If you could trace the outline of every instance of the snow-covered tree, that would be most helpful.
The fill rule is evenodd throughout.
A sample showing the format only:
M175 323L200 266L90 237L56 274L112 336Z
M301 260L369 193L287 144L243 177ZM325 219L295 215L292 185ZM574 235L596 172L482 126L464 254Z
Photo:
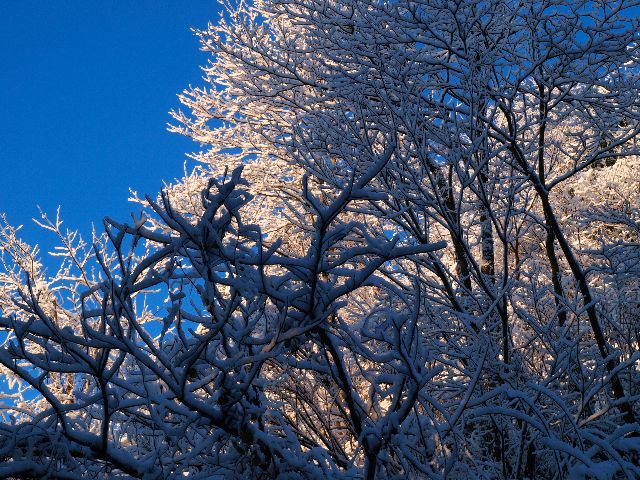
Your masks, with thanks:
M7 381L0 427L0 475L7 477L269 478L637 478L640 474L638 303L640 299L638 136L640 129L637 1L467 0L456 1L256 0L227 4L219 21L197 32L210 57L203 86L183 91L172 129L202 144L195 170L154 198L138 199L147 209L129 225L110 218L89 244L45 215L40 225L60 238L60 271L48 275L36 249L24 243L11 225L2 226L3 269L0 273L0 365Z

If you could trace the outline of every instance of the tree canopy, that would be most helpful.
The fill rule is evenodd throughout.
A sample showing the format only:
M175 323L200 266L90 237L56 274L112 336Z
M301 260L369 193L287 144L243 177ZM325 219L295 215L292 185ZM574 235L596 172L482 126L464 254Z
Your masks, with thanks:
M193 170L157 195L136 199L145 208L128 223L109 218L89 242L62 226L61 218L43 215L40 226L59 238L59 270L47 271L37 249L21 241L18 230L5 222L0 230L0 370L8 383L0 394L0 475L4 478L277 479L524 478L638 478L640 474L640 315L640 155L640 82L637 1L388 0L256 0L227 3L219 20L196 33L210 56L202 86L185 90L171 129L199 143Z

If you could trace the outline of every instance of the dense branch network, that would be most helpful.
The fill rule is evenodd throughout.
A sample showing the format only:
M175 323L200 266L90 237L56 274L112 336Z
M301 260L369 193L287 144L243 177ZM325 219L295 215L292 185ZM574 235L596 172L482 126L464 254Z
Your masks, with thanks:
M640 100L637 1L457 1L257 0L225 4L220 21L197 33L211 58L205 70L207 87L191 88L179 96L186 110L174 112L175 130L206 146L192 172L154 198L138 199L146 208L130 225L109 218L89 244L45 215L39 224L59 238L60 271L49 276L36 250L20 240L18 230L5 223L0 231L3 265L0 275L0 367L6 379L0 421L0 476L11 478L320 478L637 478L640 474L639 376L640 234L640 184L637 177Z

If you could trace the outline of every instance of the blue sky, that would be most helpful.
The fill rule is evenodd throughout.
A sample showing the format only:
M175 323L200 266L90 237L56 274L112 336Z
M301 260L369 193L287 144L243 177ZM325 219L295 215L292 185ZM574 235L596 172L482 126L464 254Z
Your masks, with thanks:
M2 176L0 184L0 212L5 212L12 224L24 224L23 237L31 243L41 243L46 250L50 241L29 220L38 215L37 204L52 214L60 204L66 226L88 233L92 222L99 224L105 215L125 220L135 207L127 201L130 186L141 192L156 193L164 181L181 176L186 153L200 148L188 139L166 132L170 109L178 107L177 94L189 85L202 84L200 67L207 59L189 27L203 27L217 16L217 3L212 0L101 0L78 0L52 1L13 0L0 3L0 157Z

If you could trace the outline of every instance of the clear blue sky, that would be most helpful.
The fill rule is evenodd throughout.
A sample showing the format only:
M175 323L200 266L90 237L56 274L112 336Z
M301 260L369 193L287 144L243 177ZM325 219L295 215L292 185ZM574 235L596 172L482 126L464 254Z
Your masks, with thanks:
M200 148L188 139L166 132L170 109L179 106L176 95L190 84L202 84L200 67L207 59L189 27L204 27L209 20L216 20L218 5L214 0L79 0L49 1L13 0L0 2L0 161L2 176L0 183L0 211L6 213L12 224L25 224L23 238L46 248L49 243L32 224L30 219L37 216L37 204L52 214L60 204L66 225L89 233L91 221L98 224L105 215L127 220L135 207L127 201L130 186L141 192L156 193L165 181L181 175L186 153Z

